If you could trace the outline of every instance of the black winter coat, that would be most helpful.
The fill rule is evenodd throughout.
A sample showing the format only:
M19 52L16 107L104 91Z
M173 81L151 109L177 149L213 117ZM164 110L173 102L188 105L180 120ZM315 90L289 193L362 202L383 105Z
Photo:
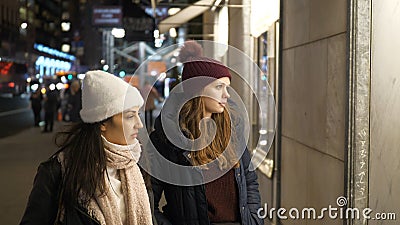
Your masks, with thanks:
M55 222L59 205L59 196L61 184L61 166L55 155L48 160L40 164L34 180L33 188L30 195L25 212L19 225L49 225L60 224ZM100 225L97 221L91 217L83 207L77 205L71 210L66 211L63 224L66 225Z
M167 183L153 177L152 180L152 186L154 197L154 212L158 225L209 225L210 223L208 216L207 203L204 185L188 186L180 186ZM250 154L246 148L240 160L240 167L235 169L235 179L238 186L239 197L240 216L242 225L259 225L263 224L263 220L257 217L257 211L261 206L256 172L249 170L250 162ZM168 141L162 128L160 116L155 120L155 129L150 136L151 141L157 151L164 157L174 163L181 165L190 165L187 158L188 152L178 148ZM167 205L163 207L163 213L159 209L159 202L163 192L166 199ZM157 168L163 170L168 171L168 168Z

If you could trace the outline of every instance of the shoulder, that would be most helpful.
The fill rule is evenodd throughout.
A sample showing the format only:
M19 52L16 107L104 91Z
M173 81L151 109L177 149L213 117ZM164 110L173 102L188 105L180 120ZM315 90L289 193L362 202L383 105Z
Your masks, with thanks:
M159 114L155 121L155 130L151 132L150 137L151 144L150 147L154 146L155 149L154 150L161 154L164 158L168 159L168 160L178 164L188 164L187 160L184 155L186 151L174 145L170 140L171 138L175 138L174 142L181 144L183 144L185 140L181 140L183 135L182 133L177 134L175 133L167 136L165 128L162 124L161 119ZM178 135L180 139L175 136ZM151 151L154 149L149 149Z
M40 164L38 168L38 175L39 173L41 174L48 179L51 179L52 181L59 180L57 179L61 178L61 164L58 160L58 154L54 154L48 159Z
M61 164L58 162L57 158L52 156L51 158L41 163L38 168L35 176L31 193L30 198L34 202L38 202L43 201L54 196L57 191L62 180L61 168Z

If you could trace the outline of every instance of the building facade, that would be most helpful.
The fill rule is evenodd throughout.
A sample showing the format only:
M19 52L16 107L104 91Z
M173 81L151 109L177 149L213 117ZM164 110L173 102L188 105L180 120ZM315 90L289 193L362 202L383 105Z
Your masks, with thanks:
M277 118L276 135L268 158L273 160L273 172L271 176L263 170L258 170L263 202L268 204L269 208L300 209L315 208L317 217L321 215L321 209L331 207L344 210L372 210L371 218L331 215L326 214L321 218L278 219L276 214L265 223L284 224L395 224L394 218L399 215L399 197L394 195L393 190L397 190L400 185L400 177L396 172L399 167L397 130L399 130L399 119L393 114L398 111L397 100L399 91L397 75L400 71L395 56L399 43L397 30L392 28L399 26L399 10L394 1L355 0L323 1L304 0L306 1L280 0L280 16L275 31L268 27L266 39L270 49L274 48L273 43L278 44L276 53L269 52L270 60L267 75L276 100ZM240 0L228 2L228 43L244 52L256 61L260 59L259 55L262 35L258 37L252 35L251 28L251 6L255 1ZM233 80L232 84L241 94L248 107L256 112L248 112L252 127L252 137L250 144L254 149L257 145L260 122L251 92L239 86L242 82ZM247 80L256 83L258 78L254 75Z

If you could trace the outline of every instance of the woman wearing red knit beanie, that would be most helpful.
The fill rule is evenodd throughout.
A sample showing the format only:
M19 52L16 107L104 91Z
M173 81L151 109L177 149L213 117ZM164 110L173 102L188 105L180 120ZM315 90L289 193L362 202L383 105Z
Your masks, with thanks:
M182 77L182 83L183 93L169 96L175 100L167 99L162 112L155 122L155 130L150 134L150 139L157 152L172 164L192 168L195 173L189 175L185 172L173 170L162 165L156 159L152 161L154 165L155 174L165 174L161 176L176 176L180 179L197 179L196 174L202 182L191 185L173 184L157 176L152 176L152 187L154 195L155 207L154 212L158 225L170 224L174 225L233 224L252 225L263 224L263 220L257 217L257 211L261 206L256 172L250 169L250 156L243 138L244 131L240 129L241 118L239 113L234 111L234 102L230 101L230 90L231 76L228 68L218 61L202 55L202 48L196 41L187 41L180 51L180 59L183 64ZM166 200L166 205L160 209L159 204L163 193ZM169 126L177 126L180 132L173 132L169 131ZM176 121L167 116L177 114ZM174 113L173 110L178 108L178 112Z

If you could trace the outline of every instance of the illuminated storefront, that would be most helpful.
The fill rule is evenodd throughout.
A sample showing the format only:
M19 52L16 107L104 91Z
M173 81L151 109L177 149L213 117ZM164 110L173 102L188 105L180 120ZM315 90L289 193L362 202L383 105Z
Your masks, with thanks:
M70 71L77 57L40 44L34 44L34 49L40 52L45 53L50 56L54 56L55 58L50 57L42 55L37 58L35 62L35 73L38 79L47 76L52 76L61 71Z

